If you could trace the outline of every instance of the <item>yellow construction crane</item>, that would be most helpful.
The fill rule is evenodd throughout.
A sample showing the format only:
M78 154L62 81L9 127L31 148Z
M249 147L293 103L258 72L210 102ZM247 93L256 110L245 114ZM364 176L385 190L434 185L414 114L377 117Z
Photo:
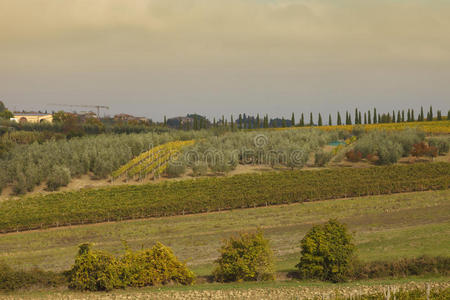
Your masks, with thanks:
M63 104L47 104L53 106L58 106L75 107L81 107L92 108L96 108L97 112L97 117L100 117L100 108L109 109L109 106L97 105L81 105Z

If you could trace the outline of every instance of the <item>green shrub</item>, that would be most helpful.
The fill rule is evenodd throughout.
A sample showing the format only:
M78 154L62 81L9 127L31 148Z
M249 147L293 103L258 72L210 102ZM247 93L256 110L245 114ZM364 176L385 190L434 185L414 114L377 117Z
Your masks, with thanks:
M312 279L317 279L326 281L339 282L345 281L350 276L356 248L353 243L351 234L349 234L345 225L340 223L335 220L331 220L322 225L315 225L305 236L301 242L301 258L299 264L297 264L301 278Z
M172 178L179 177L185 173L186 169L185 165L181 162L169 162L166 171L168 177Z
M207 163L201 162L199 162L195 164L192 166L193 173L193 176L203 176L207 175L208 170L208 166Z
M67 168L62 166L59 166L55 165L52 169L49 175L47 180L47 184L48 190L54 191L55 190L59 189L59 187L63 186L67 186L71 179L70 172L71 171Z
M385 141L380 141L377 153L379 158L376 163L383 165L396 163L401 156L402 156L402 146L399 144L393 141L389 140L383 140Z
M355 265L353 277L355 279L366 279L392 277L404 277L422 275L430 275L428 274L446 276L450 275L450 257L445 257L437 256L439 257L422 256L415 258L405 258L393 261L376 261L365 263L356 263Z
M329 152L319 151L315 153L315 166L322 167L326 165L331 159L333 155L331 152Z
M69 288L80 290L99 291L108 291L120 287L124 287L119 277L120 271L120 265L113 255L105 252L96 250L92 250L90 244L83 244L79 246L79 251L74 264L70 271Z
M444 155L448 153L450 149L450 140L447 138L430 138L428 141L429 146L433 146L437 148L438 152L438 155Z
M28 270L14 270L4 262L0 262L0 291L11 291L33 287L54 287L62 285L67 283L66 278L62 274L48 271L43 271L39 269L35 268Z
M150 249L134 252L128 249L125 254L121 259L122 271L121 277L124 284L128 286L140 287L164 284L174 282L186 285L192 284L195 280L195 276L193 272L187 268L185 264L179 261L170 248L160 243L158 243Z
M215 280L222 282L239 281L270 280L274 280L274 269L273 254L267 239L265 239L262 232L258 231L257 233L243 233L236 237L232 237L226 241L220 250L221 256L216 262L218 265L214 272Z

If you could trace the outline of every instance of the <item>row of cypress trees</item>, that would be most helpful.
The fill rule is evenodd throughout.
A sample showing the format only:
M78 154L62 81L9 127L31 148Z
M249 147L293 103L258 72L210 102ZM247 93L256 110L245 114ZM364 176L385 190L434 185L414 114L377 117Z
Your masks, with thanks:
M323 126L325 123L320 112L317 117L317 123L311 112L309 115L309 120L306 120L303 112L297 124L295 117L295 113L292 114L290 119L281 118L269 119L267 114L261 118L258 113L256 117L243 114L239 114L236 121L232 114L229 122L224 116L217 121L215 117L212 122L203 117L194 117L193 125L183 128L196 130L203 129L212 127L217 128L227 128L232 130L241 129L270 128L283 127ZM414 109L392 111L392 113L378 113L376 108L363 112L356 108L353 117L350 112L346 111L344 120L339 112L337 112L335 124L330 113L328 119L327 125L341 125L364 124L397 123L405 122L443 120L442 113L439 109L434 117L432 105L425 116L423 106L416 118ZM447 115L447 120L450 120L450 109Z

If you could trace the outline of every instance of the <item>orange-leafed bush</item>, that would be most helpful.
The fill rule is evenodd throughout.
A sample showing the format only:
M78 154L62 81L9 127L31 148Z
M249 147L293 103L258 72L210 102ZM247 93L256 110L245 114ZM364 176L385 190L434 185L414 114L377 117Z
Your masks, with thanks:
M357 162L362 160L362 153L358 151L356 151L352 149L346 153L346 157L349 161L353 162Z

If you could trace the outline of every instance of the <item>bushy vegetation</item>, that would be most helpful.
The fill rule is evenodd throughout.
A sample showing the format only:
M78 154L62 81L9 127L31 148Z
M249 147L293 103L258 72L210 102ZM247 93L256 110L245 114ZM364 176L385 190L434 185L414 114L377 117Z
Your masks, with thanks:
M168 177L172 178L179 177L185 173L186 169L185 165L175 162L169 162L166 171Z
M415 144L423 142L425 138L425 133L421 131L413 129L409 129L401 131L372 131L363 136L356 142L351 154L348 154L349 160L357 161L360 158L376 157L376 163L381 165L392 164L398 161L398 159L404 156L408 156L411 152Z
M13 231L73 224L79 224L148 217L154 217L213 211L229 209L339 198L434 189L445 189L449 188L450 163L419 163L411 165L399 165L365 168L328 169L309 171L299 171L269 172L261 174L244 174L227 177L218 177L168 182L135 186L131 185L67 192L6 200L0 203L0 231Z
M94 178L106 178L111 172L142 152L154 146L174 140L186 140L211 134L206 132L184 132L180 132L157 134L156 133L119 135L98 135L57 141L53 139L40 144L36 143L29 145L16 145L13 150L6 152L0 160L0 170L7 175L0 178L0 188L8 183L13 184L13 188L16 194L22 194L28 191L32 191L35 186L50 179L55 169L60 170L66 167L70 172L70 176L74 178L84 174L92 174ZM53 189L53 181L48 188Z
M439 138L436 137L428 139L428 142L429 146L432 146L437 148L438 155L444 155L448 153L450 149L450 139L447 137L443 137Z
M292 169L297 168L302 168L306 163L311 153L318 152L319 160L323 163L329 159L328 155L323 153L320 149L329 142L338 140L342 135L347 136L349 134L337 131L331 131L327 132L315 129L301 129L297 130L275 131L238 132L230 133L225 135L209 137L200 141L189 147L183 149L183 155L180 159L181 163L185 164L192 169L194 174L198 174L199 167L204 168L205 164L212 172L219 173L225 173L234 169L239 164L254 164L269 165L273 167L280 166L288 167Z
M299 264L296 266L299 270L301 278L308 279L317 279L325 281L340 282L347 280L352 274L352 267L355 256L356 247L353 242L353 237L347 230L346 225L342 224L335 220L331 220L322 225L315 225L305 236L301 242L301 258Z
M62 186L66 186L70 182L71 178L70 170L66 167L59 166L55 165L51 170L47 180L47 184L48 190L53 191L57 190L58 188Z
M319 167L323 167L324 166L330 161L333 156L333 153L331 152L325 152L321 150L315 153L315 166Z
M183 284L192 284L195 280L194 274L187 268L185 264L178 261L171 249L158 242L153 248L135 252L127 248L125 255L117 258L107 252L91 249L91 244L84 244L80 245L78 254L72 269L68 272L70 276L69 281L69 287L73 289L95 291L108 291L117 288L122 288L128 286L142 287L147 286L165 284L172 282Z
M50 287L54 287L63 285L67 283L65 276L62 274L49 271L44 271L37 268L34 268L30 270L14 270L8 265L4 261L0 261L0 291L6 291L6 292L33 287L43 288Z
M242 233L236 237L232 237L224 241L224 245L220 248L220 257L215 261L218 265L214 272L215 280L222 282L241 281L261 281L274 279L274 263L273 254L268 240L264 238L262 231L254 233Z
M139 251L133 251L128 249L123 257L120 258L120 262L122 270L121 279L126 286L142 287L146 286L166 284L173 282L186 285L194 284L195 280L195 276L193 272L187 268L185 264L179 261L170 248L160 243L156 243L152 248Z
M448 276L450 273L450 257L436 256L438 257L422 256L421 257L411 258L404 258L392 261L376 261L363 263L359 262L356 262L353 270L352 279L370 279L374 278L399 277L404 277L420 275L435 275Z

